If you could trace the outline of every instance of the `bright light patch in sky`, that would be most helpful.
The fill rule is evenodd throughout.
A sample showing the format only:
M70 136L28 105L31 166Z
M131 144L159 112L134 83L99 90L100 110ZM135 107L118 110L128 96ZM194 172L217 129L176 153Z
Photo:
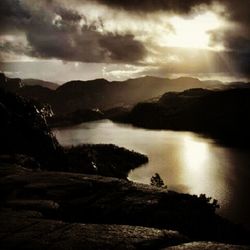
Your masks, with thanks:
M167 33L160 38L160 44L163 46L176 47L205 49L222 50L223 46L219 44L214 47L210 47L210 36L209 32L223 27L224 24L222 20L220 20L218 16L211 12L206 12L206 13L198 15L191 19L190 17L189 19L179 16L175 16L169 19L169 23L173 26L173 32Z

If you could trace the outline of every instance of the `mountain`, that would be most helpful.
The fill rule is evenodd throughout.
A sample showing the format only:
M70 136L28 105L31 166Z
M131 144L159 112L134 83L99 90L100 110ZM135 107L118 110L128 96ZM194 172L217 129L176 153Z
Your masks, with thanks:
M112 119L131 123L137 126L153 129L165 129L189 131L197 132L211 136L228 145L249 147L250 135L250 116L250 87L246 88L239 88L220 90L192 89L181 92L169 92L164 94L158 101L150 102L145 102L135 105L131 112L115 117Z
M16 89L15 93L26 98L33 99L38 101L42 103L46 103L50 104L53 97L54 91L48 88L37 85L33 85L35 86L24 86L20 88Z
M208 88L220 87L217 82L203 82L195 78L191 78L185 77L172 80L163 78L151 77L150 76L135 79L131 79L121 82L113 81L115 82L110 82L104 79L98 79L87 81L71 81L59 86L56 90L44 89L39 90L38 86L27 86L19 90L18 93L27 97L34 98L44 103L49 103L52 107L53 111L57 114L71 113L79 110L94 109L98 108L102 110L113 108L119 106L132 106L139 102L160 96L168 91L181 91L190 88L195 88L199 87Z
M66 115L59 115L53 116L48 118L47 121L50 127L62 127L69 126L82 123L85 122L99 120L106 118L104 115L104 113L97 109L88 109L86 110L78 110L71 113L67 113Z
M61 153L61 147L52 134L50 128L48 128L45 118L46 112L45 107L12 93L5 87L10 80L3 75L0 75L0 115L1 119L0 130L0 155L11 154L19 154L26 155L30 157L35 157L42 166L51 168L55 166L62 167L64 163L59 160Z
M24 80L17 78L9 78L4 75L6 74L0 73L0 76L1 88L6 90L7 91L20 95L29 99L33 99L39 102L43 103L47 103L49 104L52 97L51 96L54 90L50 88L45 87L45 85L49 86L50 84L49 82L45 82L40 80L28 79L24 79ZM52 87L54 83L50 83L53 84L49 87Z
M55 114L59 115L63 115L67 113L72 113L76 111L97 109L104 110L111 109L117 107L122 107L133 106L137 103L152 99L159 99L164 93L172 91L183 91L187 89L194 88L219 89L220 88L235 88L235 83L231 86L230 84L226 85L218 81L200 81L199 79L190 77L182 77L175 79L170 79L147 76L142 78L130 79L122 82L116 81L110 82L104 79L98 79L86 81L69 81L55 89L47 88L48 84L36 79L35 81L38 85L27 86L27 80L23 80L22 83L23 87L13 89L13 91L27 98L34 99L42 103L46 103L50 104ZM242 84L242 86L247 86L250 84Z
M5 89L6 90L11 92L15 92L22 87L23 87L21 79L17 78L7 78L4 74L0 72L0 82L1 88Z
M55 83L47 81L45 81L37 79L22 79L22 84L25 86L40 86L48 88L52 90L53 90L57 89L59 85Z

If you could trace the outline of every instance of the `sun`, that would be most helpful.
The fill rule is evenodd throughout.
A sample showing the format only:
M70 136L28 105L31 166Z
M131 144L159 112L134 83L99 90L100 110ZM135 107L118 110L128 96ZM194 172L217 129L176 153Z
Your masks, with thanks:
M174 16L169 19L169 24L173 27L173 31L170 33L165 35L161 41L161 44L164 44L164 46L175 47L189 48L202 49L207 49L222 50L223 45L217 44L212 46L210 42L211 38L211 34L210 32L223 27L223 22L215 13L211 12L207 12L202 14L197 15L192 18L186 18L178 16Z

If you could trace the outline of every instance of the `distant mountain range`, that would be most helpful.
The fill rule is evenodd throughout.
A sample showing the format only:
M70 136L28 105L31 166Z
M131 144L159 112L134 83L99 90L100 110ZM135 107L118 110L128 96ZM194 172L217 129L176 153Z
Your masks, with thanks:
M104 79L99 79L87 81L70 81L56 88L55 84L37 80L22 80L25 86L16 90L17 93L26 97L35 99L44 103L49 103L56 114L70 113L78 110L98 108L102 110L108 109L119 106L135 105L137 103L160 96L166 92L171 91L182 91L191 88L206 88L211 89L221 87L223 83L216 81L201 81L195 78L184 77L172 80L163 78L151 77L141 77L143 78L132 79L121 82L110 82Z
M60 86L57 84L52 82L40 80L38 79L22 79L22 84L25 86L38 86L36 85L40 86L53 90L57 89Z
M158 98L166 92L176 91L177 92L192 88L216 89L220 88L240 86L242 87L250 85L243 83L234 83L226 85L219 81L200 81L199 79L190 77L182 77L175 79L160 78L147 76L140 78L127 80L122 82L116 81L110 82L104 79L100 79L85 81L71 81L59 86L56 84L51 82L47 82L35 79L25 79L18 83L19 85L13 87L13 80L8 82L12 82L12 86L11 90L22 96L34 99L40 102L50 104L54 113L60 115L81 110L94 109L106 110L116 107L122 107L133 106L137 103L152 99ZM17 83L18 79L13 79L16 81Z

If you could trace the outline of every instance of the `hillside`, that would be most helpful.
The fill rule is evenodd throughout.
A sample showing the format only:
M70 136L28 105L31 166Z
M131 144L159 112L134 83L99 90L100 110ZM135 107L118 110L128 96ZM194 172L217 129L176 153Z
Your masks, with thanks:
M53 90L57 89L60 86L57 84L52 82L40 80L38 79L22 79L22 82L24 86L39 86L47 88Z
M17 90L17 93L28 98L33 98L43 103L47 103L51 105L53 110L56 114L71 113L80 110L93 109L97 108L103 110L113 108L119 106L135 105L136 103L157 97L169 91L182 91L189 88L212 88L219 87L222 85L216 81L201 81L197 79L184 77L172 80L163 78L151 77L141 77L143 78L132 79L121 82L110 82L104 79L99 79L87 81L70 81L60 86L55 90L53 90L39 86L26 86Z
M181 78L173 80L153 77L142 77L144 78L132 79L121 82L109 82L103 79L98 79L90 81L74 81L66 83L57 89L53 100L51 104L56 113L59 112L71 112L80 109L87 109L98 108L102 110L120 106L133 105L139 102L159 96L168 91L178 91L193 87L206 87L210 88L215 86L211 83L205 84L197 79L193 78ZM64 100L64 103L63 107L59 104Z
M120 116L113 117L114 120L117 120L131 123L138 126L154 129L165 129L189 131L199 132L216 138L225 143L240 146L249 146L250 134L249 128L250 126L250 120L249 116L250 110L250 88L233 88L235 89L219 90L191 89L183 92L172 92L164 94L158 101L139 103L129 112Z

